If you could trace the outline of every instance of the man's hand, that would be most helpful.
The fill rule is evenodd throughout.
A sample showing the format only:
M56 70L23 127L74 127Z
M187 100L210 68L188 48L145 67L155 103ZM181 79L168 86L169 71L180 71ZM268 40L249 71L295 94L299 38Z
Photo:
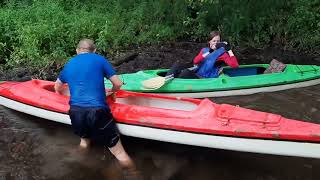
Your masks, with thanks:
M116 92L110 91L112 90L107 90L106 96L109 97L109 95L114 102L116 99Z
M63 83L58 79L57 79L54 86L54 89L57 94L61 94L62 96L63 92Z
M221 67L218 72L219 75L223 73L223 67Z
M120 89L123 84L123 83L119 78L117 75L113 75L113 76L109 78L109 79L113 85L112 90L112 92L116 92L116 91L120 90Z

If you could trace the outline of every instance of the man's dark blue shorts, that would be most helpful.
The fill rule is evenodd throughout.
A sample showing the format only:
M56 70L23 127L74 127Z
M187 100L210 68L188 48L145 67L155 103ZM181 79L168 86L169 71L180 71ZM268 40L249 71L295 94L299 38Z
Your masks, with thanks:
M78 135L82 138L92 138L102 142L109 148L114 146L119 140L119 133L114 121L111 113L108 108L100 108L102 107L93 108L74 106L70 106L69 114L71 121L72 126L74 133Z

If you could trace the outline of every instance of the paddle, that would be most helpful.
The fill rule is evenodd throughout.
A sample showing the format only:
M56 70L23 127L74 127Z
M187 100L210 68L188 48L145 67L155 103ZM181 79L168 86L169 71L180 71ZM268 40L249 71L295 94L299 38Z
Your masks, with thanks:
M160 76L156 77L143 81L142 80L142 84L143 88L150 90L153 90L158 89L164 85L164 84L170 80L174 79L174 74L171 74L171 75L163 77Z
M146 80L142 81L142 85L144 89L151 90L155 90L160 88L168 82L173 79L174 79L174 74L173 74L163 77L160 76L156 77ZM198 67L197 66L193 66L193 67L187 69L192 71L194 70Z

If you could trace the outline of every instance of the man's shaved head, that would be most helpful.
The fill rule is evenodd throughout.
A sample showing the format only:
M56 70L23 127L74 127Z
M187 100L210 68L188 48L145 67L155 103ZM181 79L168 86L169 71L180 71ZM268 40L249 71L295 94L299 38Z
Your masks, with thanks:
M77 48L79 51L86 52L95 52L96 48L96 45L95 45L93 40L89 39L82 39L78 44Z

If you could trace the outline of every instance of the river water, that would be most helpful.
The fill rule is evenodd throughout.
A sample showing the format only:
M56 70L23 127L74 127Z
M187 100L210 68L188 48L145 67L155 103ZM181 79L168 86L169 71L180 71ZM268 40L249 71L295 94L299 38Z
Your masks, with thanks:
M49 179L53 180L64 179L105 179L120 180L125 176L110 153L98 145L92 147L90 151L84 154L77 152L76 148L80 139L72 133L70 126L23 114L0 106L0 180L7 179ZM123 144L136 163L141 175L144 179L157 180L236 180L320 180L320 159L289 157L222 150L182 145L128 137L122 137ZM231 104L253 109L280 114L288 118L305 120L320 123L320 85L310 87L270 93L263 93L247 96L212 98L213 102Z

